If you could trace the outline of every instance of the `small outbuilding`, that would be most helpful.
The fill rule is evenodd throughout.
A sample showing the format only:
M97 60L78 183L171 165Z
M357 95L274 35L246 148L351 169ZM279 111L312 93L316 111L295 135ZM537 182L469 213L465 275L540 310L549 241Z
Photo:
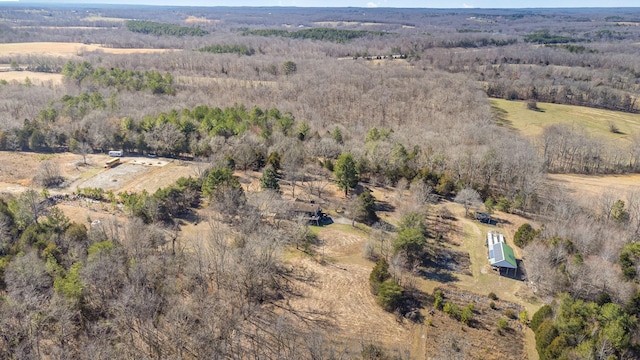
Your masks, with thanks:
M485 212L476 211L475 213L475 217L479 222L487 224L491 224L492 222L491 216L489 213Z
M311 203L300 202L296 201L293 206L292 210L295 218L301 218L306 220L310 223L315 225L319 225L326 216L318 205Z
M513 249L506 243L503 234L491 230L487 235L488 258L491 266L501 269L504 268L508 271L513 268L515 273L517 270L517 263Z

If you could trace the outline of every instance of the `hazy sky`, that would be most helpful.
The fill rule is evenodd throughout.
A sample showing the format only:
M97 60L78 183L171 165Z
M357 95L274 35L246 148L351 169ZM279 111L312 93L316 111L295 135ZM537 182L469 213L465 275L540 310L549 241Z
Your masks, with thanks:
M544 8L567 7L640 7L640 0L514 0L381 0L59 0L55 1L49 0L36 0L27 2L48 3L54 2L65 3L95 3L128 4L196 6L288 6L311 7L391 7L414 8ZM0 0L2 2L8 0Z

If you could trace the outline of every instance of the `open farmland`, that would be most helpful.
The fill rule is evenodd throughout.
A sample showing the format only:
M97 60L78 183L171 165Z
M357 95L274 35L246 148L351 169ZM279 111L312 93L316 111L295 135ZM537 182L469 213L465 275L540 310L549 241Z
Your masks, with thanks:
M8 82L12 82L14 81L18 83L25 84L28 78L31 83L35 85L45 86L49 84L57 86L61 84L63 80L63 75L59 74L51 73L36 72L26 71L2 71L0 74L0 80L4 80Z
M67 43L61 42L31 42L29 43L4 43L0 44L0 54L5 57L25 55L49 56L56 57L73 58L82 56L88 53L99 53L123 55L138 53L164 53L176 50L159 49L123 48L112 48L106 47L96 44L88 44L68 42Z
M518 131L526 137L535 137L541 135L545 127L555 124L561 124L568 125L577 129L582 129L591 136L604 138L612 145L619 141L629 142L633 141L634 137L640 135L640 114L635 114L578 106L547 103L537 103L539 110L529 110L525 101L512 101L501 99L491 99L490 101L501 123ZM618 128L618 133L610 132L611 124Z
M586 199L584 198L597 199L607 192L619 198L625 199L629 194L636 193L640 193L640 174L612 175L593 176L570 174L549 174L547 180L548 186L558 188L576 198L577 199Z

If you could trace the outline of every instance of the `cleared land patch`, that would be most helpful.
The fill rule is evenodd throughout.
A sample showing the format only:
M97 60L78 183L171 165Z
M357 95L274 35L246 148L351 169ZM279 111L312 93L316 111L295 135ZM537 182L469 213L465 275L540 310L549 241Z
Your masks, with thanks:
M45 85L49 83L53 85L58 85L62 84L63 75L59 74L25 71L4 71L0 73L0 80L4 80L8 82L15 81L22 84L26 83L28 78L31 83L37 85Z
M213 20L202 17L189 16L188 18L183 21L186 23L191 23L189 24L197 23L195 24L202 23L207 24L221 22L218 20Z
M34 54L41 55L67 57L81 56L88 52L100 52L110 54L156 53L161 53L175 51L171 49L150 49L134 48L130 49L112 48L104 47L100 45L78 43L34 42L32 43L10 43L0 44L0 53L5 56Z
M106 169L100 172L93 177L76 185L79 188L84 188L88 187L95 188L101 188L105 190L120 190L127 182L132 180L139 176L141 176L149 170L142 166L136 166L128 163L124 163L110 169Z
M130 19L121 18L109 17L103 17L99 15L91 15L82 19L83 21L92 22L102 21L107 22L123 22Z
M625 198L629 193L636 192L640 192L640 174L593 176L566 174L549 174L547 177L547 186L560 188L579 198L592 197L598 197L606 192L616 195L620 198Z
M547 103L536 103L540 111L528 110L525 101L511 101L500 99L490 99L491 105L498 111L499 122L521 132L524 136L533 137L541 135L545 127L555 124L562 124L583 129L592 136L611 140L612 144L621 140L627 142L632 140L633 135L640 134L640 114L635 114L578 106ZM609 127L613 124L618 129L618 133L611 132Z

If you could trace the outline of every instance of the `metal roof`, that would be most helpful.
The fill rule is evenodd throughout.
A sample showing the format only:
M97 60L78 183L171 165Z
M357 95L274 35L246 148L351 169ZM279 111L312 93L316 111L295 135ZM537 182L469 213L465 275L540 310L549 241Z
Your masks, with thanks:
M504 242L500 242L493 245L493 253L494 257L490 259L491 265L493 266L509 268L517 268L517 264L513 249Z

